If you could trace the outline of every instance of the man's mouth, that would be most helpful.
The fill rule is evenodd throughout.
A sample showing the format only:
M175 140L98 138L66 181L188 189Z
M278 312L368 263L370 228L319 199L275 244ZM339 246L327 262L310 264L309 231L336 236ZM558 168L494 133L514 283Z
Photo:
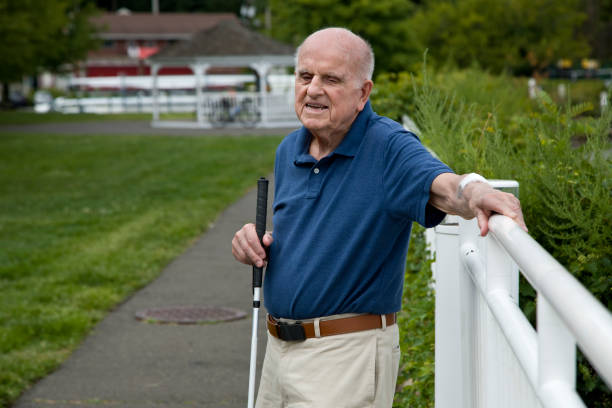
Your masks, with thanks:
M328 106L326 105L315 103L306 103L305 106L310 109L320 110L320 111L324 110L328 108Z

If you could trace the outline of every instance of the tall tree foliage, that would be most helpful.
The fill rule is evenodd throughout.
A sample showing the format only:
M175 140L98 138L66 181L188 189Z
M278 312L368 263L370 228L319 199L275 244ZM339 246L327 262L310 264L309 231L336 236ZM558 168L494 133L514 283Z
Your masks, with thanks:
M580 0L500 0L496 1L480 0L446 1L434 0L419 9L410 19L408 24L415 29L415 37L421 49L429 48L431 57L440 61L451 61L463 68L477 61L484 67L497 72L506 70L517 73L529 73L542 70L560 58L576 58L588 56L589 47L585 39L578 35L578 30L587 16L580 8Z
M97 41L93 36L94 29L89 22L89 18L96 10L90 2L77 0L0 0L0 55L2 59L0 66L0 81L3 85L3 102L8 99L8 83L21 80L25 75L33 75L42 70L57 71L64 64L82 60L86 55L87 51L96 45Z
M420 62L425 49L429 49L430 58L444 63L449 62L460 67L466 67L476 62L481 66L494 72L507 71L524 74L543 69L560 58L577 58L589 55L589 45L578 33L586 17L580 0L464 0L460 1L446 0L413 1L399 0L363 0L355 1L333 0L297 0L290 2L279 0L269 0L271 15L271 25L269 34L279 39L297 44L314 30L328 26L344 26L367 38L372 43L377 59L377 72L397 72L405 70Z
M269 5L271 16L271 25L269 34L278 39L297 45L309 34L317 29L334 26L346 27L370 41L376 55L376 72L407 70L410 60L409 56L416 53L410 40L411 29L406 23L406 19L415 10L412 2L404 0L366 0L354 1L332 0L297 0L289 2L282 0L269 0Z
M159 12L232 12L238 15L242 4L244 0L159 0ZM135 12L151 12L152 8L152 0L96 0L97 7L113 12L120 8L126 8Z
M592 57L596 58L608 63L612 62L612 41L609 40L612 38L612 0L581 0L584 4L583 8L586 9L587 19L584 23L583 30L589 41L592 47Z

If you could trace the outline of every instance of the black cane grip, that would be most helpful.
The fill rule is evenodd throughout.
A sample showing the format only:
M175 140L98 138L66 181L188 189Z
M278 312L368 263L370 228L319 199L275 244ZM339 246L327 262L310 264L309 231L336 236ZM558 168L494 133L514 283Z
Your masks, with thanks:
M268 180L261 176L257 183L257 196L256 219L256 231L261 244L263 245L263 237L265 233L267 213L268 184Z
M256 221L255 225L257 234L261 244L263 247L263 237L265 232L267 213L268 184L268 180L262 176L257 183L257 196L256 217ZM253 266L253 288L262 286L263 268Z

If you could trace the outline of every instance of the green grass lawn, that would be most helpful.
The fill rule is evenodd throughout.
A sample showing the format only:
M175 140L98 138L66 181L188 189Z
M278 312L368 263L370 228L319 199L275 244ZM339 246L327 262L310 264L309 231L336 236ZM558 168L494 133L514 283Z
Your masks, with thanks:
M87 113L71 114L66 114L58 112L51 112L42 114L29 111L16 111L0 110L0 125L21 125L32 124L55 123L78 122L120 121L133 120L152 121L152 113L134 113L100 114ZM174 112L172 113L160 113L160 120L169 120L196 121L196 117L195 112Z
M167 263L182 252L215 219L219 212L253 186L259 176L268 174L272 169L275 149L281 137L169 137L118 135L110 136L5 134L0 134L0 299L0 407L8 406L34 381L52 370L67 357L94 325L117 303L155 278Z
M51 123L76 122L108 121L135 120L151 120L153 115L146 113L101 114L84 113L78 114L67 114L56 112L51 112L42 114L29 111L20 111L0 110L0 125L15 125L28 124Z

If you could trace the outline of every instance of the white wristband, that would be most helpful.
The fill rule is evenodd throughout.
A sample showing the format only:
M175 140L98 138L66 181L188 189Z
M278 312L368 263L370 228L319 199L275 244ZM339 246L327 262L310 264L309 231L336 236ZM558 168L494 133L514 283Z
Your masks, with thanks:
M468 184L474 182L480 182L484 183L489 184L487 180L482 176L476 173L471 173L464 177L459 184L457 193L457 197L460 198L462 197L463 191Z

